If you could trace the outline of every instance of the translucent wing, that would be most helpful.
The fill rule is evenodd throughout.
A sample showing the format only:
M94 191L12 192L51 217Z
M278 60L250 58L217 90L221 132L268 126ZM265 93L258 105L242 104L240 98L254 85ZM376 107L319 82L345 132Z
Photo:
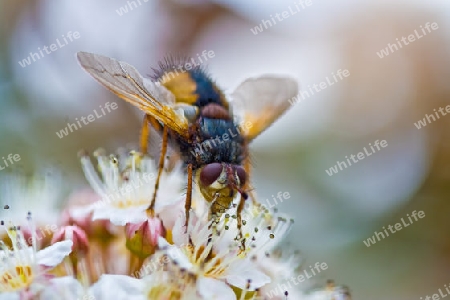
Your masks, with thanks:
M134 67L126 63L108 57L90 53L82 52L77 52L77 58L81 66L100 83L121 98L137 107L146 113L152 116L169 128L186 138L188 137L188 120L186 119L182 110L178 110L173 107L175 103L175 97L165 87L148 79L142 77Z
M292 78L282 77L278 77L274 75L264 75L260 77L248 79L238 86L231 96L233 100L231 103L234 115L239 118L239 123L244 124L250 121L251 126L241 126L242 133L249 141L253 139L266 129L288 109L291 105L288 100L294 97L298 94L298 86L297 81Z

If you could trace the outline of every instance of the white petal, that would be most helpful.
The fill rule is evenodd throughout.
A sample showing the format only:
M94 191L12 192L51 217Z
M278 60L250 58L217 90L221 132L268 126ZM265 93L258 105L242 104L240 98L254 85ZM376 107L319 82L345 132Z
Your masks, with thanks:
M145 290L145 286L144 281L129 276L121 275L102 275L98 282L94 284L90 290L93 295L95 300L125 299L138 300L148 300L144 292Z
M155 204L155 210L158 214L159 213L164 210L170 206L170 207L179 205L180 203L184 203L186 197L184 194L183 196L176 197L178 196L172 197L168 197L164 198L164 201L156 201ZM175 194L179 194L178 192Z
M161 237L158 237L158 244L159 248L163 248L171 246L172 245L168 243L167 240Z
M104 219L108 220L115 225L124 226L128 223L140 223L148 219L145 211L148 205L143 206L135 207L126 209L122 209L112 208L106 207L102 209L95 209L92 220Z
M46 300L57 300L61 299L68 300L72 300L83 299L84 293L84 289L79 281L70 276L66 276L64 277L60 277L51 279L50 282L51 284L45 288L41 294L41 298L39 299ZM87 296L86 299L90 299Z
M331 299L340 300L344 300L349 299L348 296L345 295L339 292L329 291L317 291L307 295L304 299L307 300L327 300Z
M73 244L72 240L68 240L64 241L58 242L36 253L37 263L40 265L48 266L49 267L53 267L59 264L65 257L71 253L72 249L72 244Z
M33 257L33 248L31 247L27 247L22 249L16 250L14 252L14 256L10 256L10 251L6 252L7 251L0 251L0 262L4 259L8 259L12 264L21 264L20 260L23 258L28 258L26 259ZM0 264L0 272L5 269L7 269L10 267L6 264Z
M236 296L231 287L225 283L221 281L215 279L203 277L197 280L197 288L199 293L204 299L211 300L236 300Z
M19 293L1 293L0 296L0 300L20 300L20 298Z
M188 270L192 269L193 266L189 260L184 254L177 246L171 245L163 238L159 236L158 243L159 248L163 249L172 260L176 261L181 268Z
M86 216L92 212L96 207L95 206L94 204L87 205L83 206L75 207L70 209L70 214L76 219L82 218Z
M184 213L178 215L172 230L172 241L173 239L175 245L186 245L189 241L189 237L187 233L185 233L186 229L184 225L185 223L186 218Z
M309 300L327 300L331 298L331 294L328 292L324 291L320 291L318 292L314 292L314 293L304 297L306 298L304 299Z
M164 202L162 201L156 201L155 208L156 213L160 216L159 217L162 221L166 229L173 230L174 227L176 222L179 218L180 215L184 214L184 206L185 196L184 196L176 198L176 197L173 198L177 199L174 204L158 208L158 203Z
M246 289L249 279L251 282L249 290L254 290L263 286L271 282L271 278L261 271L253 264L247 260L248 261L240 261L231 265L227 271L226 275L224 276L227 282L232 285L242 289Z

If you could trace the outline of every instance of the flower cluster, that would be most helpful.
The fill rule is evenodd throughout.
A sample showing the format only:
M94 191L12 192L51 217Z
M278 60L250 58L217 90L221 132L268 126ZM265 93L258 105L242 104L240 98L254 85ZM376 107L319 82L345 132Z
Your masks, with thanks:
M48 243L38 245L37 229L29 213L26 224L9 221L1 221L6 234L0 246L0 299L75 299L79 300L124 299L145 300L150 299L173 300L245 300L270 299L279 300L326 299L345 300L350 299L348 290L329 282L324 288L306 292L295 286L286 284L299 269L300 259L296 253L281 250L280 243L292 226L293 220L284 215L264 209L256 200L247 200L243 214L242 227L238 229L237 207L239 194L227 211L219 217L211 220L210 215L210 205L197 190L193 190L193 199L187 226L184 208L186 176L183 172L182 165L174 165L162 172L154 208L148 209L155 190L155 183L158 172L155 162L151 157L134 151L128 152L123 151L116 155L107 155L102 151L96 151L97 166L86 153L81 154L81 161L84 173L92 189L75 192L70 198Z

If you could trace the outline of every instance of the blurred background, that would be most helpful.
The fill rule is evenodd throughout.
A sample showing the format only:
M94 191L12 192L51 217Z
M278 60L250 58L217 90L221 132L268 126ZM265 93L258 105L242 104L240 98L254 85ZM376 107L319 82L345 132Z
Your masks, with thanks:
M414 124L433 111L450 104L450 2L443 0L417 1L397 1L315 0L308 1L166 0L31 1L5 0L0 2L0 156L19 154L21 160L0 171L0 181L13 174L35 174L58 182L57 187L39 200L41 209L49 209L58 198L60 207L71 191L87 187L76 154L81 149L94 150L101 146L111 153L119 147L137 143L142 113L103 88L78 66L74 53L81 51L103 54L132 64L143 74L151 74L158 61L170 54L184 54L194 57L204 51L214 51L215 56L207 61L211 74L228 94L245 78L264 73L279 73L294 76L305 90L333 76L339 69L348 70L350 75L309 97L301 98L286 115L251 145L254 167L253 181L260 200L270 199L279 192L289 192L291 197L276 207L296 219L287 247L301 249L306 265L325 261L329 268L313 279L322 284L328 278L349 286L355 299L417 299L433 294L450 282L449 198L450 194L450 116L442 117L419 130ZM399 222L414 210L425 212L425 218L369 247L362 242L384 227ZM386 140L389 145L364 160L331 176L325 171L346 157L359 152L376 140ZM117 102L119 108L61 138L55 133L108 102ZM380 51L416 31L423 37L380 58ZM58 41L62 46L34 61L30 55ZM438 24L438 28L424 35L421 28L428 22ZM272 22L282 11L288 11L283 21ZM68 31L78 32L78 38L68 39Z

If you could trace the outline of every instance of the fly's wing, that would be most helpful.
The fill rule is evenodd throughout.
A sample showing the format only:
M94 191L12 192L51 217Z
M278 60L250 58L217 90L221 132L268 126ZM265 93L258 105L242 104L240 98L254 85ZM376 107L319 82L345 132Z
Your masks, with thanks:
M288 100L294 98L298 93L298 86L297 81L292 78L284 77L278 77L274 75L264 75L257 78L251 78L246 80L238 86L231 96L232 100L231 104L234 115L238 118L238 122L244 125L240 128L243 135L250 141L266 129L288 109L292 105Z
M85 70L100 83L121 98L137 107L146 113L152 116L169 128L176 132L181 136L188 139L188 120L186 119L182 110L178 110L174 107L175 101L174 95L168 91L165 87L148 79L142 77L134 67L126 63L105 56L84 52L77 52L77 58L81 66Z

